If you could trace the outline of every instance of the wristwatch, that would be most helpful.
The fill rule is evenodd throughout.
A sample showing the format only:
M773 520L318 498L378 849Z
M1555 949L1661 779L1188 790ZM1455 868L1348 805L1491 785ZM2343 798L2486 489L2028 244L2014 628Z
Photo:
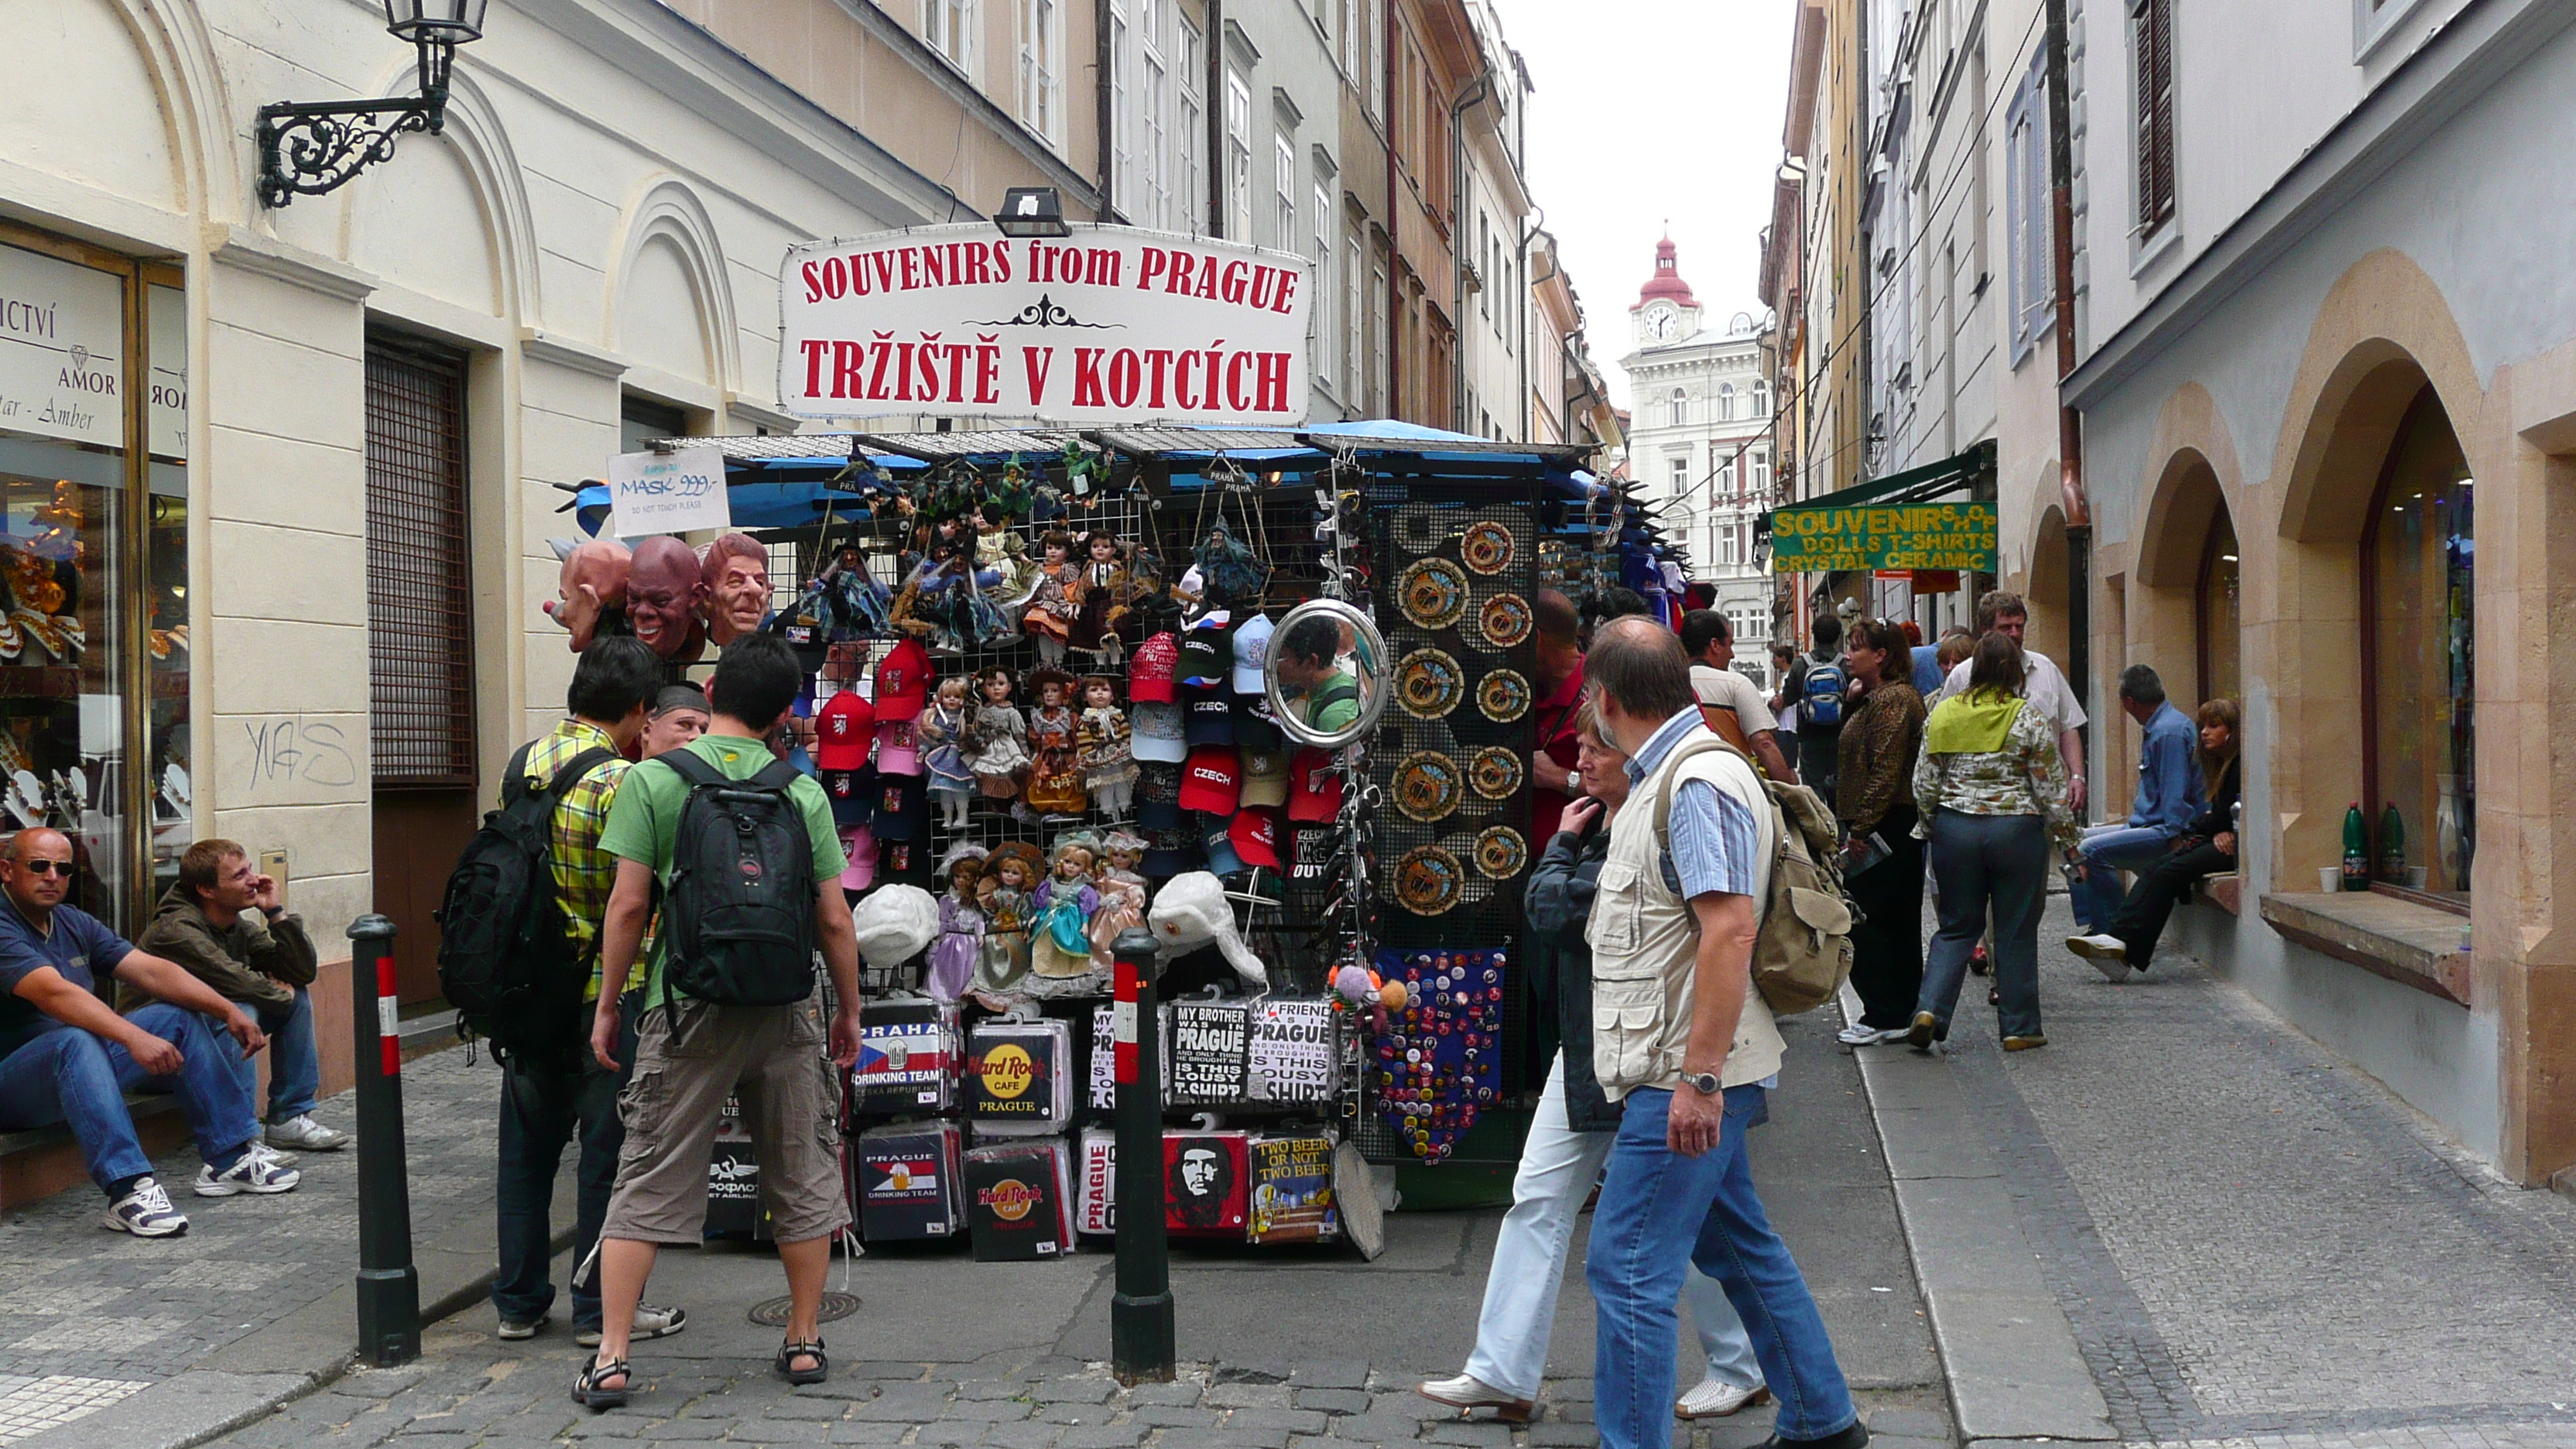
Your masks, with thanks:
M1722 1092L1722 1082L1719 1074L1708 1072L1683 1074L1682 1081L1705 1096L1716 1096Z

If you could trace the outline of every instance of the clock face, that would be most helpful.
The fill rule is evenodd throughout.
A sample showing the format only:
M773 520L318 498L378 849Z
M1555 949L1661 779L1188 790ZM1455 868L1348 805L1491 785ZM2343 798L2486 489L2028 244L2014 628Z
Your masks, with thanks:
M1677 320L1676 311L1667 305L1659 304L1648 309L1644 315L1645 328L1649 336L1658 340L1668 340L1673 334Z

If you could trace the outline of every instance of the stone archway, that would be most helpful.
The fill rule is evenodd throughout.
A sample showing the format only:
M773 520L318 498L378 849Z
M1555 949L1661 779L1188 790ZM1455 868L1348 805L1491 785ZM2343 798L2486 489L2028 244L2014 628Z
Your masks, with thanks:
M2197 447L2173 452L2156 484L2137 543L2131 609L2133 657L2156 666L2171 699L2186 710L2206 696L2241 693L2241 625L2232 582L2241 559L2233 516L2213 464Z

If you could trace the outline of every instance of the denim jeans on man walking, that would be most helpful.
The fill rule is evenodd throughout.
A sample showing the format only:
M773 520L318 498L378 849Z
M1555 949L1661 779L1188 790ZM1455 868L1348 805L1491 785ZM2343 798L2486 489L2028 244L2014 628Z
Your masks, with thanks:
M584 1280L578 1270L597 1242L612 1192L625 1133L616 1103L626 1072L609 1072L590 1057L585 1042L581 1067L567 1070L510 1063L503 1068L496 1191L498 1266L491 1297L500 1319L511 1322L534 1322L544 1317L556 1296L551 1277L551 1210L555 1181L565 1147L578 1139L572 1318L576 1328L597 1327L603 1316L596 1273ZM629 994L622 1014L620 1059L632 1068L637 997Z
M2090 932L2108 932L2127 894L2119 876L2122 870L2146 872L2170 851L2173 835L2161 829L2114 824L2088 827L2083 831L2082 876L2084 888L2074 893L2072 904L2077 921Z
M1935 1015L1938 1036L1946 1038L1971 956L1992 914L1994 982L2000 996L1999 1025L2002 1035L2036 1036L2042 1033L2036 972L2037 930L2044 901L2049 844L2044 817L2037 815L1973 815L1942 808L1933 817L1929 852L1940 924L1931 944L1917 1009Z
M1593 1225L1585 1271L1596 1305L1595 1415L1605 1449L1667 1449L1674 1424L1676 1300L1689 1264L1715 1278L1748 1329L1768 1387L1778 1404L1776 1433L1786 1439L1820 1438L1841 1432L1858 1418L1817 1307L1795 1261L1772 1227L1756 1192L1745 1150L1745 1131L1766 1112L1765 1089L1751 1085L1726 1089L1719 1146L1695 1158L1674 1153L1666 1143L1673 1092L1649 1087L1628 1092Z
M267 1035L270 1072L266 1114L260 1120L275 1124L312 1112L319 1090L319 1067L309 990L295 988L292 1003L243 1002ZM235 1063L246 1101L256 1099L256 1059L234 1052L227 1057Z
M1565 1066L1561 1053L1555 1060L1522 1150L1513 1188L1513 1205L1502 1222L1491 1261L1475 1347L1464 1369L1468 1376L1524 1399L1536 1399L1541 1385L1570 1240L1583 1203L1611 1149L1613 1133L1571 1131L1565 1105ZM1696 1271L1688 1273L1682 1292L1689 1302L1711 1377L1736 1388L1752 1388L1765 1382L1745 1327L1714 1278Z
M0 1062L0 1130L24 1130L66 1123L81 1147L90 1176L100 1188L154 1171L139 1143L123 1093L134 1090L175 1094L204 1163L221 1172L236 1164L258 1129L233 1064L242 1056L238 1043L199 1014L165 1003L153 1003L128 1015L133 1025L176 1046L184 1061L178 1074L150 1076L125 1048L77 1027L39 1033Z

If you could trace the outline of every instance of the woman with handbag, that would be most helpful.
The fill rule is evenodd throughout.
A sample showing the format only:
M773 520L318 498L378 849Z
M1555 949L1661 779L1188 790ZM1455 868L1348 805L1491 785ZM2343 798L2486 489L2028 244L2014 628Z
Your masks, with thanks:
M1927 713L1913 683L1911 651L1897 625L1862 620L1851 630L1845 659L1864 696L1839 735L1836 808L1844 833L1845 886L1861 918L1853 927L1851 983L1863 1006L1861 1016L1838 1035L1838 1041L1858 1047L1904 1037L1921 985L1923 958L1921 923L1924 851L1913 831L1918 817L1910 792Z

